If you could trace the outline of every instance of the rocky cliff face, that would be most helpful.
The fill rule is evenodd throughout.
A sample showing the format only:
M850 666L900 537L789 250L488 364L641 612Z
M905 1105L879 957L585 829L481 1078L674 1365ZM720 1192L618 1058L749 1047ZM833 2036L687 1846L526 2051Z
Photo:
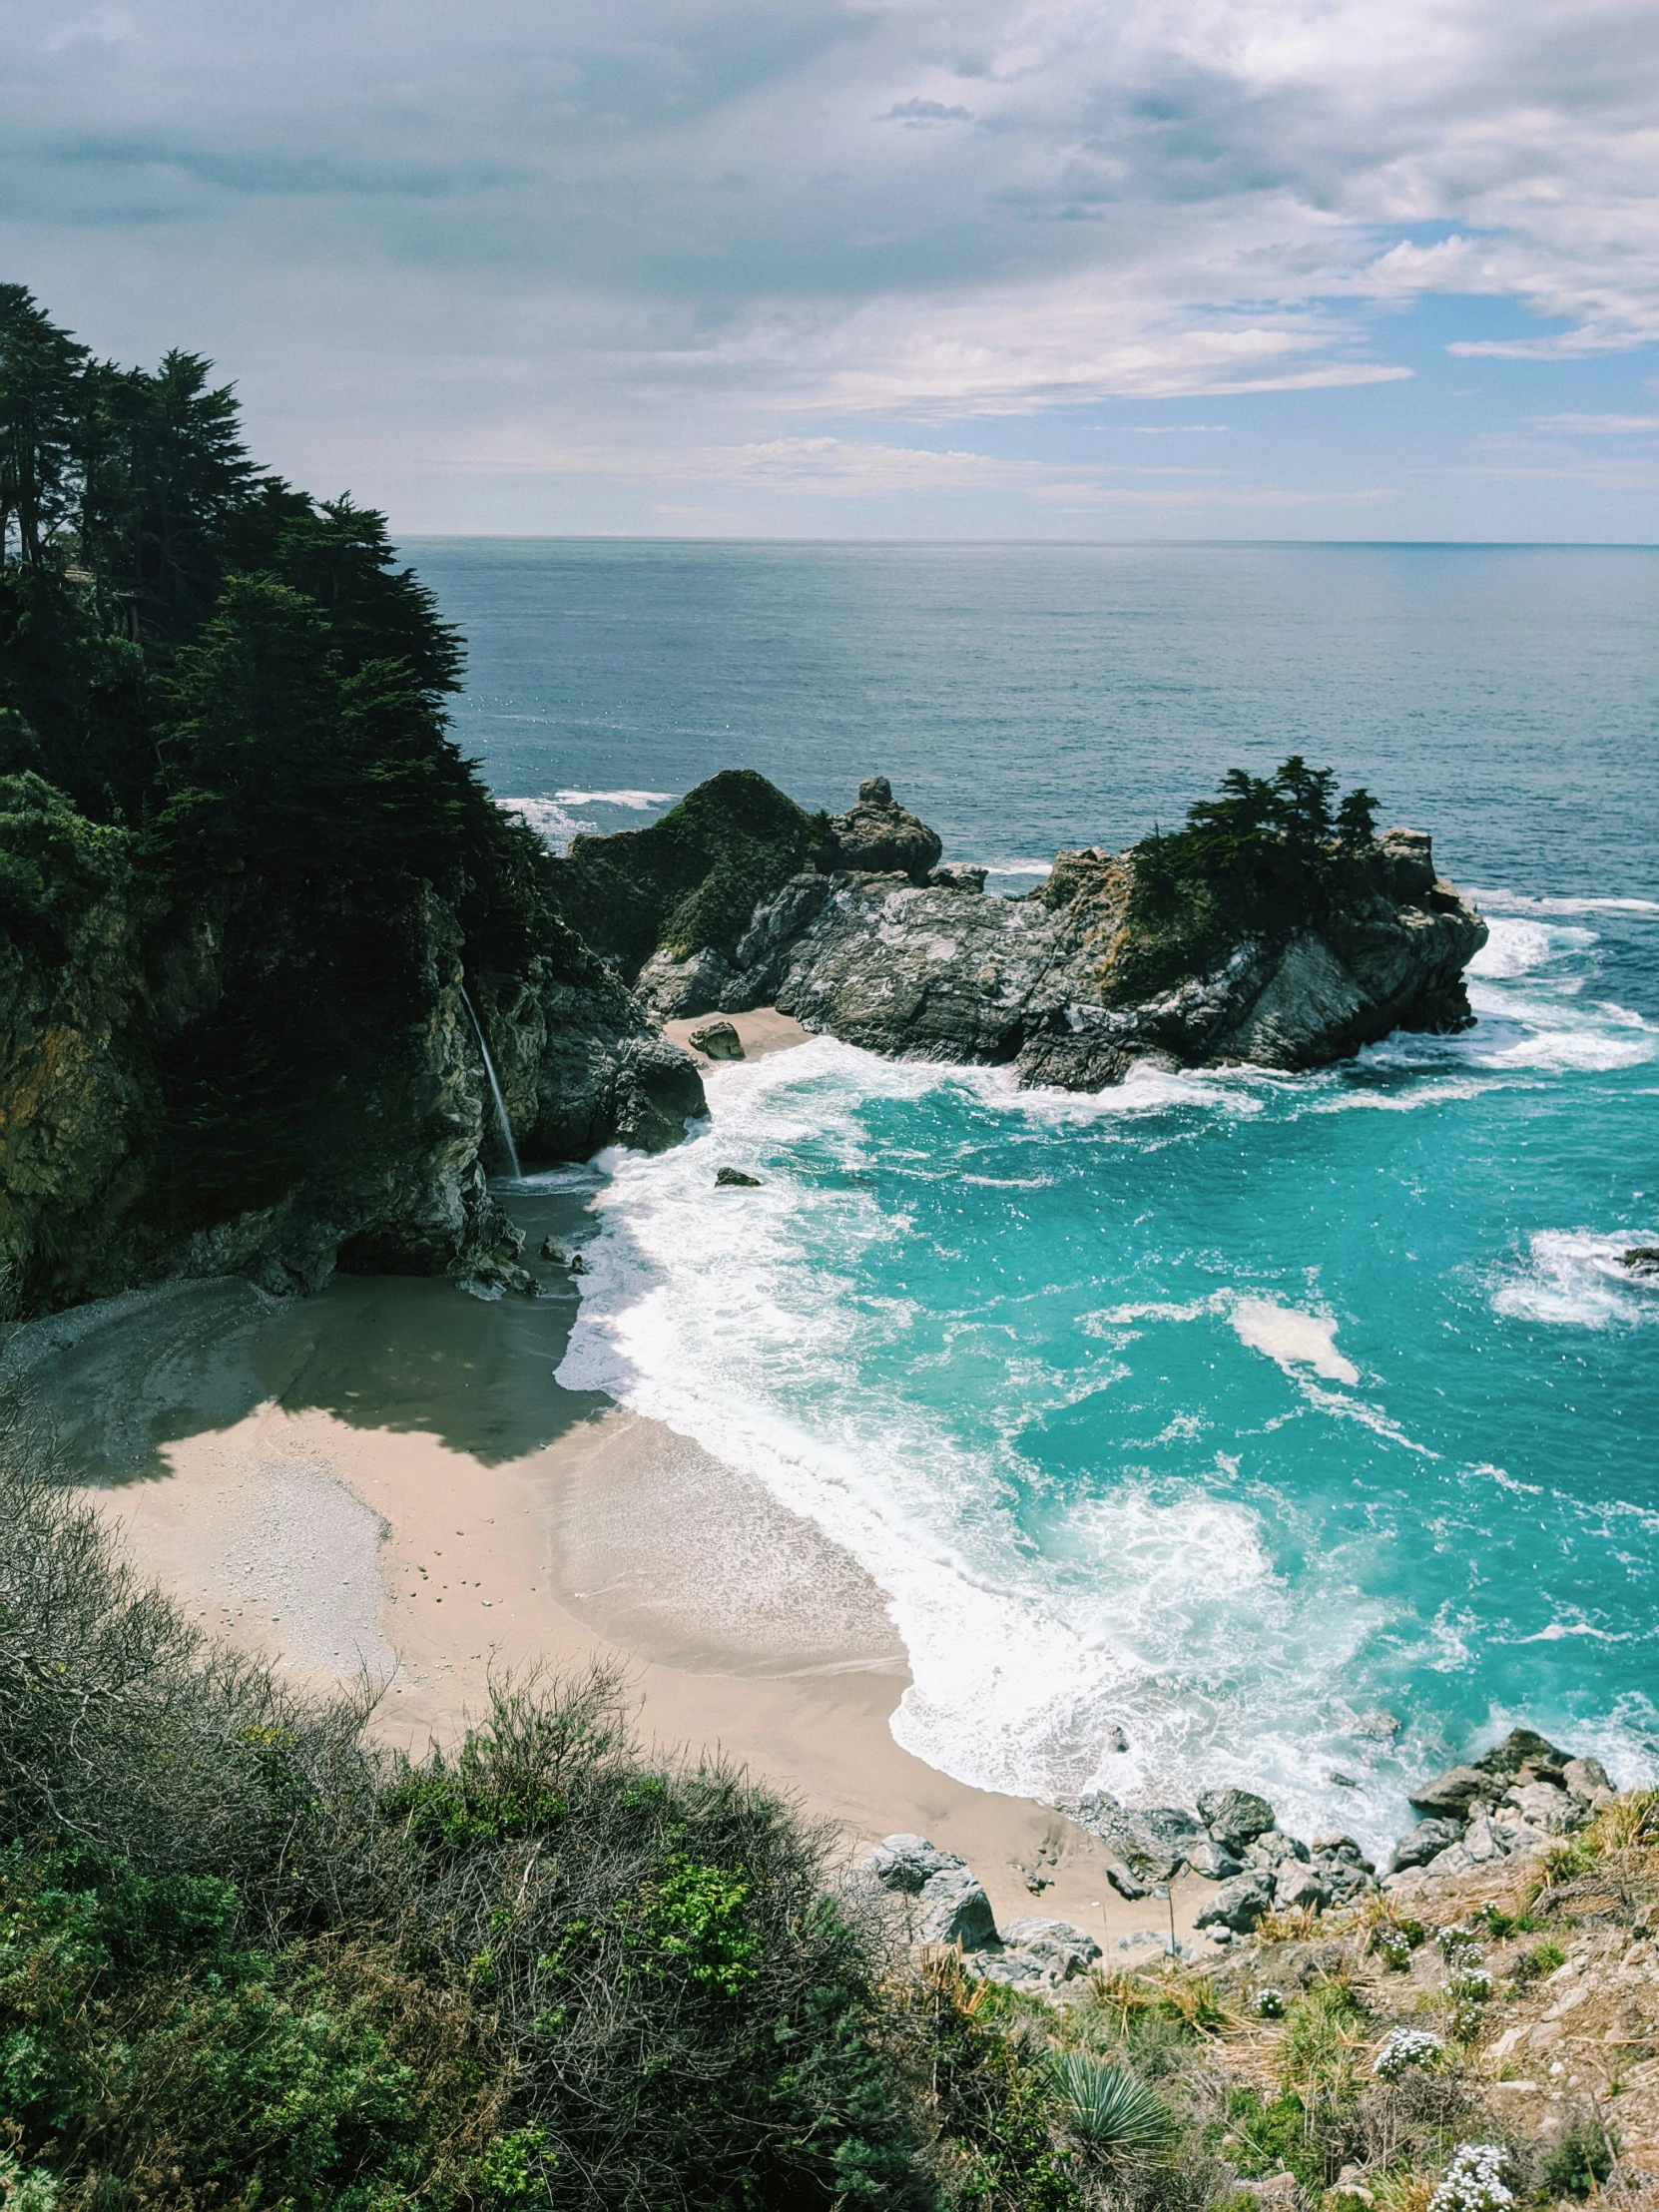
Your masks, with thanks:
M0 781L0 1322L19 1319L171 1276L246 1275L274 1293L315 1288L334 1270L440 1274L510 1255L514 1234L486 1190L494 1114L462 988L464 940L451 909L428 890L401 917L398 988L361 1001L359 1050L325 1074L264 1069L263 1118L253 1122L266 1157L229 1161L239 1135L238 1097L213 1120L214 1084L202 1078L203 1049L225 1014L222 901L209 900L185 917L160 906L135 870L125 832L90 829L48 787L31 778ZM613 1140L661 1150L704 1105L695 1064L659 1036L638 1001L596 960L566 939L556 957L532 956L518 974L474 977L477 1011L501 1071L515 1133L526 1158L583 1158Z
M1332 861L1318 893L1264 925L1209 932L1190 967L1134 918L1136 880L1145 847L1116 855L1096 847L1062 852L1041 891L1017 899L985 895L982 870L931 867L924 875L839 869L799 873L761 907L731 956L660 962L641 981L660 1017L775 1003L808 1026L884 1054L1014 1065L1022 1082L1091 1091L1121 1080L1138 1063L1174 1066L1248 1061L1289 1070L1327 1064L1398 1028L1451 1031L1471 1019L1461 972L1487 937L1484 921L1434 870L1427 836L1397 830Z

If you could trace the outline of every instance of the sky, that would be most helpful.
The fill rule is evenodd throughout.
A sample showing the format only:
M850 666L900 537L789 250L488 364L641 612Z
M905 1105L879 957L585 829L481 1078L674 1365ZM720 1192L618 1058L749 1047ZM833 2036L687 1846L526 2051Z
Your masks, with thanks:
M383 507L397 532L785 537L1400 539L1654 542L1659 536L1659 23L1651 0L964 0L943 6L870 0L0 0L0 267L104 356L151 362L171 344L210 355L241 393L257 455L310 489Z

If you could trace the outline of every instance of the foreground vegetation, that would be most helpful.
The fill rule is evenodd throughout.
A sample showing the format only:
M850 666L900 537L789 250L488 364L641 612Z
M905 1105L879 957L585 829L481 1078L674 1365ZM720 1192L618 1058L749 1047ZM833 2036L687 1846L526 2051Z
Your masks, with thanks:
M0 1476L0 2200L21 2212L394 2212L403 2207L719 2208L983 2207L989 2212L1196 2212L1245 2205L1252 2191L1344 2211L1475 2212L1618 2189L1618 2126L1604 2094L1580 2096L1548 2140L1490 2107L1481 2058L1502 1993L1540 2008L1572 1945L1630 1939L1571 1934L1612 1914L1642 1928L1659 1889L1659 1797L1624 1799L1541 1869L1527 1911L1469 1910L1438 1934L1374 1898L1346 1933L1285 1922L1215 1971L1098 1972L1051 2003L971 1979L953 1951L910 1958L835 1885L827 1834L730 1769L643 1758L610 1678L500 1685L488 1718L456 1747L410 1761L375 1745L369 1694L310 1700L201 1638L162 1596L129 1575L99 1520L67 1498L14 1418ZM1442 2179L1472 2145L1494 2160L1506 2198Z

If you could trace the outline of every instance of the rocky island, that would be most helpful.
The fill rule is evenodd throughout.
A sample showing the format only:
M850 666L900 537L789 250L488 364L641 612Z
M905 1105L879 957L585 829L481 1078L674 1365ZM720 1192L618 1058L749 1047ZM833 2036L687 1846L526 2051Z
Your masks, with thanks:
M1487 939L1484 921L1435 870L1428 835L1402 829L1376 835L1372 801L1362 791L1335 805L1331 777L1292 757L1270 783L1235 772L1218 800L1193 807L1186 830L1112 853L1098 846L1061 851L1042 886L1020 898L987 895L982 866L940 866L941 839L893 799L886 778L867 779L847 814L811 820L753 774L714 778L650 830L579 840L553 871L554 890L601 949L627 964L640 1000L661 1020L774 1005L808 1027L884 1054L1012 1066L1020 1082L1094 1091L1134 1069L1253 1062L1285 1070L1325 1065L1399 1028L1446 1032L1470 1021L1462 970ZM684 852L692 826L705 871L688 892L662 890L662 847Z

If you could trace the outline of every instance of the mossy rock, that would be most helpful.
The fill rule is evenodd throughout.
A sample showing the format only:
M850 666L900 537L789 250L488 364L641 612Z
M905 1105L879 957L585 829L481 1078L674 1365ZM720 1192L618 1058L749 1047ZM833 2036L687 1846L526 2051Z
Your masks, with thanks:
M657 823L639 830L576 837L566 858L551 862L550 888L566 918L596 950L621 961L630 976L659 948L680 956L710 946L733 952L757 904L770 898L828 842L827 818L808 814L756 771L723 771L697 787Z

